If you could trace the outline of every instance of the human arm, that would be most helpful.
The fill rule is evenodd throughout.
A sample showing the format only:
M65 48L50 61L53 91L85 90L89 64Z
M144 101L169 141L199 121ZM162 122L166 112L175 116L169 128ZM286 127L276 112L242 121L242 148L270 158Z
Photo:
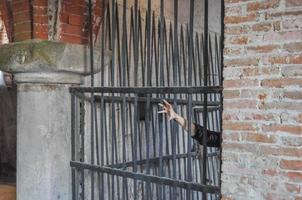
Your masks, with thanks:
M172 105L170 104L165 100L162 101L164 102L159 104L163 109L164 110L157 112L160 113L166 113L168 117L169 121L172 120L174 120L180 125L187 131L188 131L188 121L180 115L176 113L173 109ZM196 126L193 122L191 125L191 136L194 137L196 130Z
M163 104L159 104L163 109L164 110L158 112L161 113L166 113L168 117L169 120L174 120L180 125L187 131L188 131L188 120L184 118L180 115L176 113L173 109L172 105L170 104L165 100L163 100ZM206 146L211 147L220 147L221 136L221 132L218 132L207 130ZM196 140L202 145L203 143L203 137L204 127L198 124L192 122L191 127L191 137Z

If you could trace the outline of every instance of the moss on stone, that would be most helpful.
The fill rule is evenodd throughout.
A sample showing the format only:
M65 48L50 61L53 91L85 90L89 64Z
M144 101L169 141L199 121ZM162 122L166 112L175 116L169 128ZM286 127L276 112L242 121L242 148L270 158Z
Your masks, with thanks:
M64 51L66 44L57 42L49 41L25 41L19 42L14 43L6 44L0 47L0 69L3 70L8 71L13 68L17 65L25 65L31 63L37 62L42 63L50 67L55 67L56 63L61 57Z

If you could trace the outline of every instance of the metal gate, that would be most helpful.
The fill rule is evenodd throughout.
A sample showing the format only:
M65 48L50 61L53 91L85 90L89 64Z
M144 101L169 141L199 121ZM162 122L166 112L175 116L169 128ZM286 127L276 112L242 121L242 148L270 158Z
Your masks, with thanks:
M133 0L112 0L107 4L103 0L103 5L106 9L100 37L96 40L90 32L90 59L91 67L90 87L83 87L71 88L72 112L71 116L72 124L72 159L70 163L72 170L72 187L73 199L196 199L220 199L220 159L221 149L198 144L191 137L191 127L187 132L174 121L168 121L166 117L157 113L161 108L157 105L164 99L171 103L175 111L188 120L188 124L197 123L201 125L204 133L211 130L221 133L222 102L222 34L208 31L208 1L182 1L182 5L186 2L188 15L187 23L179 23L179 13L185 11L179 9L180 3L176 0L167 1L158 0L158 4L150 0L143 1ZM196 8L204 5L203 31L196 30ZM98 67L101 71L95 74L94 57L94 49L100 50L102 64ZM109 64L104 63L105 50L111 50L111 60ZM169 19L165 15L168 6L173 9L173 17ZM203 134L203 145L207 141L207 135ZM89 11L89 18L91 23L93 16ZM92 10L92 4L89 0L90 11ZM89 29L93 29L92 22Z

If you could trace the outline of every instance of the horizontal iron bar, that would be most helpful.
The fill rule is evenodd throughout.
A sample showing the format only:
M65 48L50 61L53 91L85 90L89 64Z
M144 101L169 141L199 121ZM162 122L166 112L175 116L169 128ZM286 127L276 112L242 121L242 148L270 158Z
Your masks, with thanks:
M181 93L185 94L202 93L217 93L221 92L223 88L220 86L209 86L205 87L71 87L70 90L71 93L78 92L86 93L90 92L99 93L130 93L143 94L162 93L160 94L169 93Z
M123 101L123 97L117 96L111 97L113 96L103 96L95 95L95 98L96 102L100 102L102 98L105 102L121 102ZM148 97L136 97L138 98L132 97L125 97L127 103L128 102L134 102L136 98L139 103L143 102L147 102ZM152 97L149 99L150 103L162 103L163 98L156 98ZM188 104L188 100L184 99L176 99L175 101L177 105L181 104L186 105ZM220 102L216 101L216 102L211 101L213 102L208 102L208 105L211 106L220 106ZM203 105L203 101L192 101L192 104L196 106L200 106ZM170 103L173 103L174 101L174 100L170 98L166 98L164 99Z
M133 167L135 163L138 165L143 165L145 164L147 160L145 159L141 160L139 160L135 162L133 161L122 163L115 164L111 165L107 165L107 167L117 168L132 167ZM159 162L161 158L159 157L154 157L149 159L150 164L156 165L155 164L159 163ZM177 154L176 156L175 154L175 159L180 159L187 158L188 154ZM173 159L173 155L165 155L167 156L162 156L162 160L165 161L172 159ZM219 156L219 152L209 152L207 157ZM196 154L195 152L191 152L191 156L193 157L197 155Z
M105 103L112 102L121 102L123 101L123 97L117 96L106 96L94 95L94 98L95 102L101 102L102 97L103 98ZM207 111L210 112L221 110L221 103L217 101L208 101ZM198 106L198 107L193 107L194 111L197 112L203 112L204 110L202 107L198 108L200 106L203 106L204 102L202 101L192 101L192 105L194 106ZM75 91L76 92L72 92L75 96L86 101L91 102L91 98L89 96L85 96L83 93ZM176 104L181 105L186 105L188 104L188 100L182 99L176 99ZM163 99L159 98L152 98L154 97L150 98L150 103L157 103L155 104L162 102ZM144 97L137 97L137 101L140 102L146 102L148 98ZM135 102L135 97L125 97L127 102ZM174 99L166 98L164 99L168 101L168 102L173 103Z
M85 163L79 162L71 161L69 166L79 169L84 169L98 172L102 173L106 173L112 175L120 176L137 180L148 181L159 184L182 188L187 189L204 192L214 194L219 194L220 190L219 187L213 186L205 185L198 183L189 182L181 180L175 180L170 178L151 175L136 172L136 173L118 169L102 166L93 165Z

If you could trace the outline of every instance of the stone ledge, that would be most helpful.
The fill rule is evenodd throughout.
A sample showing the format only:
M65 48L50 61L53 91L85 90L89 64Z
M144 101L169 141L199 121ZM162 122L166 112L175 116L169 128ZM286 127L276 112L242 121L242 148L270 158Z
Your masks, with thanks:
M63 72L67 73L70 72L75 74L88 75L90 74L90 64L89 47L85 45L71 44L64 43L52 41L42 40L27 40L27 41L5 44L0 47L0 70L5 71L16 73L28 73L59 72ZM101 48L94 50L94 60L95 72L99 72L101 68ZM110 62L111 56L111 51L105 51L104 56L104 63L106 66Z

